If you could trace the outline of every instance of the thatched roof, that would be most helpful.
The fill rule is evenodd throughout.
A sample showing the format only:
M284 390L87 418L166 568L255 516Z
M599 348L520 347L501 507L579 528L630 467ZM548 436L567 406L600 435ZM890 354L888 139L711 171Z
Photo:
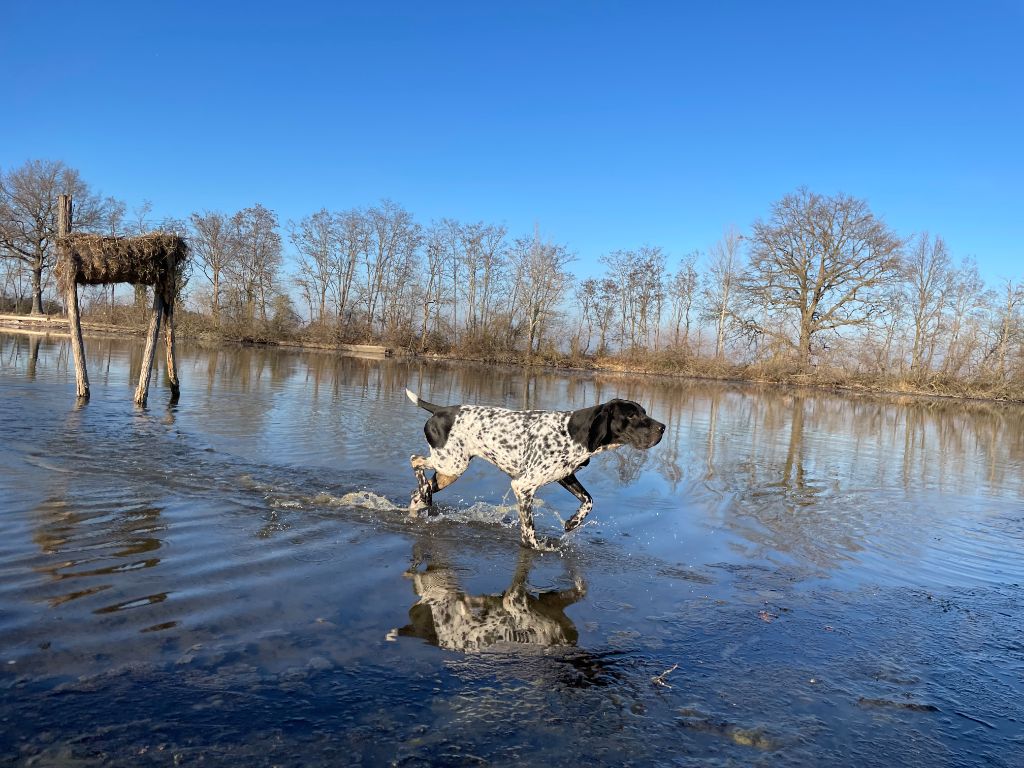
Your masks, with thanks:
M73 282L81 285L108 284L122 282L143 285L177 287L180 283L189 259L187 242L180 236L162 232L154 232L136 237L111 237L89 234L72 234L59 239L59 255L55 270L60 287L65 291Z

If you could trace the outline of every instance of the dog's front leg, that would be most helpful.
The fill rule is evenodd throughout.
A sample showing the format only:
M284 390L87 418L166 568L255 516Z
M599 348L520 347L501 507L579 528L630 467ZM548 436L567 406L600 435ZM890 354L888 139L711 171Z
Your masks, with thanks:
M427 478L425 469L429 467L429 460L423 456L413 455L410 460L417 480L417 488L412 495L409 507L409 514L415 516L422 509L429 509L432 504L433 484L432 480Z
M566 522L564 527L566 532L570 532L578 527L593 508L593 499L572 472L568 476L558 481L560 485L570 491L581 503L576 513Z

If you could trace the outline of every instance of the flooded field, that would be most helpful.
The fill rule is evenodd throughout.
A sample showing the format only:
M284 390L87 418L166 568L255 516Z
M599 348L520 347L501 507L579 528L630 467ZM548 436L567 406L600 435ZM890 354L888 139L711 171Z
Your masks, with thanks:
M172 404L159 376L144 410L131 404L142 346L135 340L86 339L93 399L76 408L69 348L61 338L0 334L0 763L25 766L268 765L412 765L1019 766L1024 764L1024 408L996 404L867 397L651 378L542 372L273 350L180 348L181 400ZM578 475L596 501L588 522L550 553L521 550L508 478L481 462L436 497L441 514L410 521L404 511L415 482L407 458L424 448L424 416L403 396L406 385L431 401L572 410L617 396L638 400L669 429L657 448L601 453ZM556 537L577 501L557 484L540 491L538 531Z

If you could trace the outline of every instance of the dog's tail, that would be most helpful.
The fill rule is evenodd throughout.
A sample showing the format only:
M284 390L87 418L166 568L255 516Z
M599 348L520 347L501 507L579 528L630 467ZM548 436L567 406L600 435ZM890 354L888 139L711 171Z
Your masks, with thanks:
M416 394L407 388L405 391L407 396L415 405L428 411L429 412L434 413L443 407L426 401L422 399Z

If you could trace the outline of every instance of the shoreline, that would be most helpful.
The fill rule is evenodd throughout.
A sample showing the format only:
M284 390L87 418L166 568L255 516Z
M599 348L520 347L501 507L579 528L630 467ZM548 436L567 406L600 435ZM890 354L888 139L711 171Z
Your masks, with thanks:
M179 325L177 338L206 345L232 345L314 351L373 358L390 358L436 362L460 362L496 366L646 376L739 384L750 384L812 389L860 395L878 395L955 401L1024 404L1024 391L1005 394L962 392L920 387L904 380L873 382L857 381L856 376L834 369L771 376L759 375L757 363L744 367L697 358L688 358L704 365L719 365L726 369L720 374L682 369L668 370L614 357L551 360L514 354L501 358L459 353L420 352L397 346L366 344L348 344L287 340L274 341L223 338L215 335L182 333ZM69 336L67 318L57 315L0 315L0 329L34 335ZM82 321L83 333L93 336L137 337L145 334L145 328ZM954 385L971 388L970 382L956 381ZM744 371L751 371L751 375L742 375Z

